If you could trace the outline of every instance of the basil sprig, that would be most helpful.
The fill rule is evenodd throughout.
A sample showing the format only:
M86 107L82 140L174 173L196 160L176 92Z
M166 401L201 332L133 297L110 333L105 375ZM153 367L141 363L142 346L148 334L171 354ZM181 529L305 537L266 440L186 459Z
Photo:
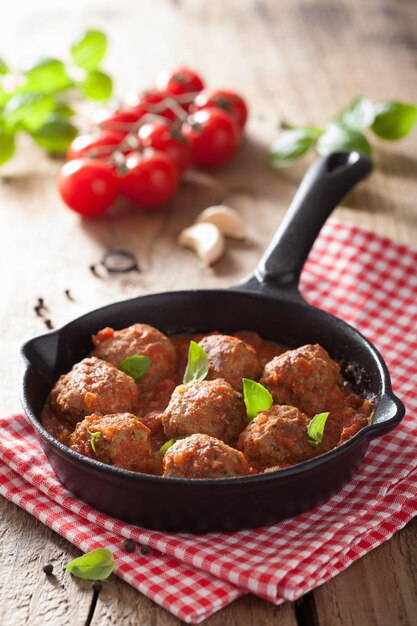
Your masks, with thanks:
M273 167L284 167L292 164L299 158L315 147L320 156L334 151L345 150L356 150L371 157L373 150L364 131L371 131L383 140L397 140L406 136L415 125L417 117L417 108L415 104L396 101L387 101L373 104L369 99L359 96L335 118L322 128L310 127L292 127L285 123L285 129L271 144L268 161Z
M143 355L134 355L125 359L119 364L118 369L122 371L126 374L132 377L136 382L140 381L148 370L151 364L151 358L147 356Z
M268 158L268 162L275 167L284 167L290 165L296 160L308 152L315 144L317 140L324 131L320 129L312 128L289 128L281 133L271 146Z
M373 132L378 136L386 140L397 140L407 135L412 129L416 121L417 115L417 108L415 105L396 101L389 102L377 103L375 106L375 118L371 127Z
M76 577L86 580L104 580L108 578L115 569L114 557L111 551L105 548L100 548L87 553L73 560L66 566L66 570Z
M112 95L112 79L99 68L107 49L107 36L100 31L90 30L84 33L71 48L71 63L67 64L56 58L42 58L27 68L20 71L10 67L0 58L0 165L11 159L15 152L15 137L20 131L29 134L35 142L49 153L65 153L69 145L78 133L78 129L70 119L76 114L66 101L67 94L76 90L87 98L95 100L106 100ZM72 69L76 65L76 73Z
M311 420L307 428L307 433L309 438L308 443L316 448L321 443L323 438L325 425L330 412L322 412L322 413L316 414Z
M261 412L269 410L273 402L272 394L261 384L250 379L243 378L243 392L247 415L249 420L253 419Z
M191 340L190 343L187 364L183 379L184 384L188 383L194 380L204 380L207 376L209 365L207 352L199 344Z

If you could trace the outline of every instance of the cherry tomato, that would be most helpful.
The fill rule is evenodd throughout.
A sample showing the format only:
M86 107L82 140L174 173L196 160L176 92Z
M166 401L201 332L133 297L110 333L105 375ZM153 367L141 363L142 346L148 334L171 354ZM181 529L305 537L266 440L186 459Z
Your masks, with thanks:
M167 71L160 74L157 80L158 86L169 93L175 95L182 95L182 94L199 92L204 88L204 84L200 76L192 70L188 68L178 68L172 71Z
M144 114L151 114L160 116L171 121L176 121L178 118L177 114L169 107L167 108L162 108L159 106L165 99L172 98L172 94L170 94L165 91L152 90L143 93L139 98L137 104L133 109L143 113Z
M168 126L167 124L155 122L145 124L140 128L138 133L140 142L143 147L149 147L167 153L176 164L180 172L183 172L189 168L191 164L191 160L192 146L190 140L183 135L180 129L176 129Z
M184 134L192 143L192 155L194 162L198 165L205 167L216 167L228 161L235 153L239 145L240 131L236 121L227 113L221 109L209 108L198 112L191 116L182 128Z
M247 121L248 111L245 101L235 92L227 90L215 90L213 91L205 91L198 94L190 108L192 112L214 107L223 109L235 118L242 131Z
M144 114L145 113L129 108L122 108L117 111L114 111L110 109L100 109L93 114L92 119L93 124L100 127L103 130L110 130L128 134L131 130Z
M67 161L86 156L94 158L103 158L112 154L117 147L122 143L126 134L115 131L104 130L97 133L82 135L75 138L69 147L67 154Z
M130 156L126 162L126 173L120 178L121 182L122 190L129 200L145 209L155 209L171 200L175 193L178 186L179 178L178 168L170 157L163 152L154 150L144 151L144 153Z
M120 189L120 182L112 166L103 161L96 159L80 158L67 162L63 167L58 178L58 188L62 198L69 208L85 217L97 217L104 214L116 199Z

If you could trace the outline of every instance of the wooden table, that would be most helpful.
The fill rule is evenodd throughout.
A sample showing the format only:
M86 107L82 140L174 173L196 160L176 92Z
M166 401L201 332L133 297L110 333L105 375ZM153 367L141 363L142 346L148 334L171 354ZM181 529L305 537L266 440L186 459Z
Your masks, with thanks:
M71 40L86 26L102 27L110 36L111 48L106 65L116 80L118 92L149 86L159 69L185 63L201 71L211 86L228 86L242 92L250 102L251 114L247 138L236 160L210 177L185 181L174 203L165 211L148 216L124 209L116 216L83 223L60 204L53 181L60 166L23 140L19 157L4 170L0 186L2 297L1 317L2 355L0 370L2 385L2 412L18 409L18 345L26 337L44 332L47 319L55 326L103 304L144 293L181 288L230 286L252 270L287 207L307 163L279 173L265 166L265 153L283 118L298 123L321 123L359 93L375 99L391 98L417 101L417 30L415 1L307 0L210 0L72 1L71 6L49 0L38 1L23 9L20 2L10 3L0 22L1 55L17 64L46 55L65 55ZM415 521L391 540L297 603L275 607L254 597L245 597L205 622L209 625L253 625L387 626L416 624L417 604L415 569L417 546ZM0 622L3 626L84 624L91 600L90 584L81 584L62 572L63 566L79 552L63 539L12 504L1 501L2 566L0 570ZM417 131L409 138L397 144L377 145L376 173L336 212L336 216L410 244L417 244L416 177ZM241 211L251 234L249 242L230 245L225 257L211 269L202 267L189 251L178 248L176 236L203 208L223 200ZM115 577L100 595L93 624L172 626L180 622ZM109 247L131 250L138 256L142 272L121 277L98 279L89 270ZM45 562L53 562L58 573L56 584L51 584L40 571ZM42 318L34 313L40 297L46 307Z

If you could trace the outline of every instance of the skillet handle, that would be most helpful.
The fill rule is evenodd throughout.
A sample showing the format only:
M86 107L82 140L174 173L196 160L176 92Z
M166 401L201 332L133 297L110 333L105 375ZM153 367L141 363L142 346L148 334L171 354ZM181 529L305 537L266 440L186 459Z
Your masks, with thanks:
M405 408L400 399L391 392L388 392L381 397L371 424L367 429L367 432L370 439L376 438L388 432L398 425L404 416L405 414Z
M372 161L360 152L335 152L315 161L306 174L280 226L258 265L254 274L258 284L283 289L296 288L307 257L325 221L344 196L360 181L368 176L373 168ZM253 276L248 282L248 286L255 286Z

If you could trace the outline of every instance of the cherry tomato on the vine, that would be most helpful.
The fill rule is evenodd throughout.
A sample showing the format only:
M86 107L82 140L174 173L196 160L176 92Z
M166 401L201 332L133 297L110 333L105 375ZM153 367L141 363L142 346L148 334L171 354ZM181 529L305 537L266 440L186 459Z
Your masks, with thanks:
M163 105L164 100L172 99L172 95L164 91L154 90L148 91L141 94L136 97L136 102L130 104L131 109L139 114L141 118L147 115L155 115L173 121L178 120L178 115L168 106Z
M176 95L199 92L205 87L202 78L197 73L190 69L181 67L174 70L161 73L158 77L157 82L159 87L171 94Z
M67 156L67 160L71 160L85 156L88 156L92 158L104 158L111 155L123 142L126 134L115 131L104 130L97 133L84 135L80 135L74 139L68 149Z
M136 154L128 157L126 163L126 170L120 178L122 190L126 197L134 203L145 209L155 209L171 200L175 193L179 182L179 174L178 169L171 157L163 152L155 150L146 150L141 154Z
M190 108L192 112L214 107L223 109L235 118L242 130L246 123L248 115L247 105L241 96L234 92L229 90L214 90L210 91L206 90L198 94Z
M81 158L66 162L58 176L58 188L62 198L69 208L85 217L97 217L104 214L110 207L116 199L120 190L120 182L113 167L104 161L98 159Z
M92 119L93 124L99 126L100 129L105 130L117 131L121 133L128 134L144 114L144 112L137 111L136 109L122 108L117 111L115 111L108 109L100 109L93 114Z
M194 162L198 165L205 167L216 167L228 161L235 153L238 147L240 138L240 130L238 125L231 115L220 109L214 108L211 108L195 112L182 127L183 134L192 142L192 155Z
M142 147L149 147L166 153L170 156L177 166L180 172L183 172L190 167L192 158L192 146L190 140L186 138L180 130L161 122L145 123L139 130L138 136Z

